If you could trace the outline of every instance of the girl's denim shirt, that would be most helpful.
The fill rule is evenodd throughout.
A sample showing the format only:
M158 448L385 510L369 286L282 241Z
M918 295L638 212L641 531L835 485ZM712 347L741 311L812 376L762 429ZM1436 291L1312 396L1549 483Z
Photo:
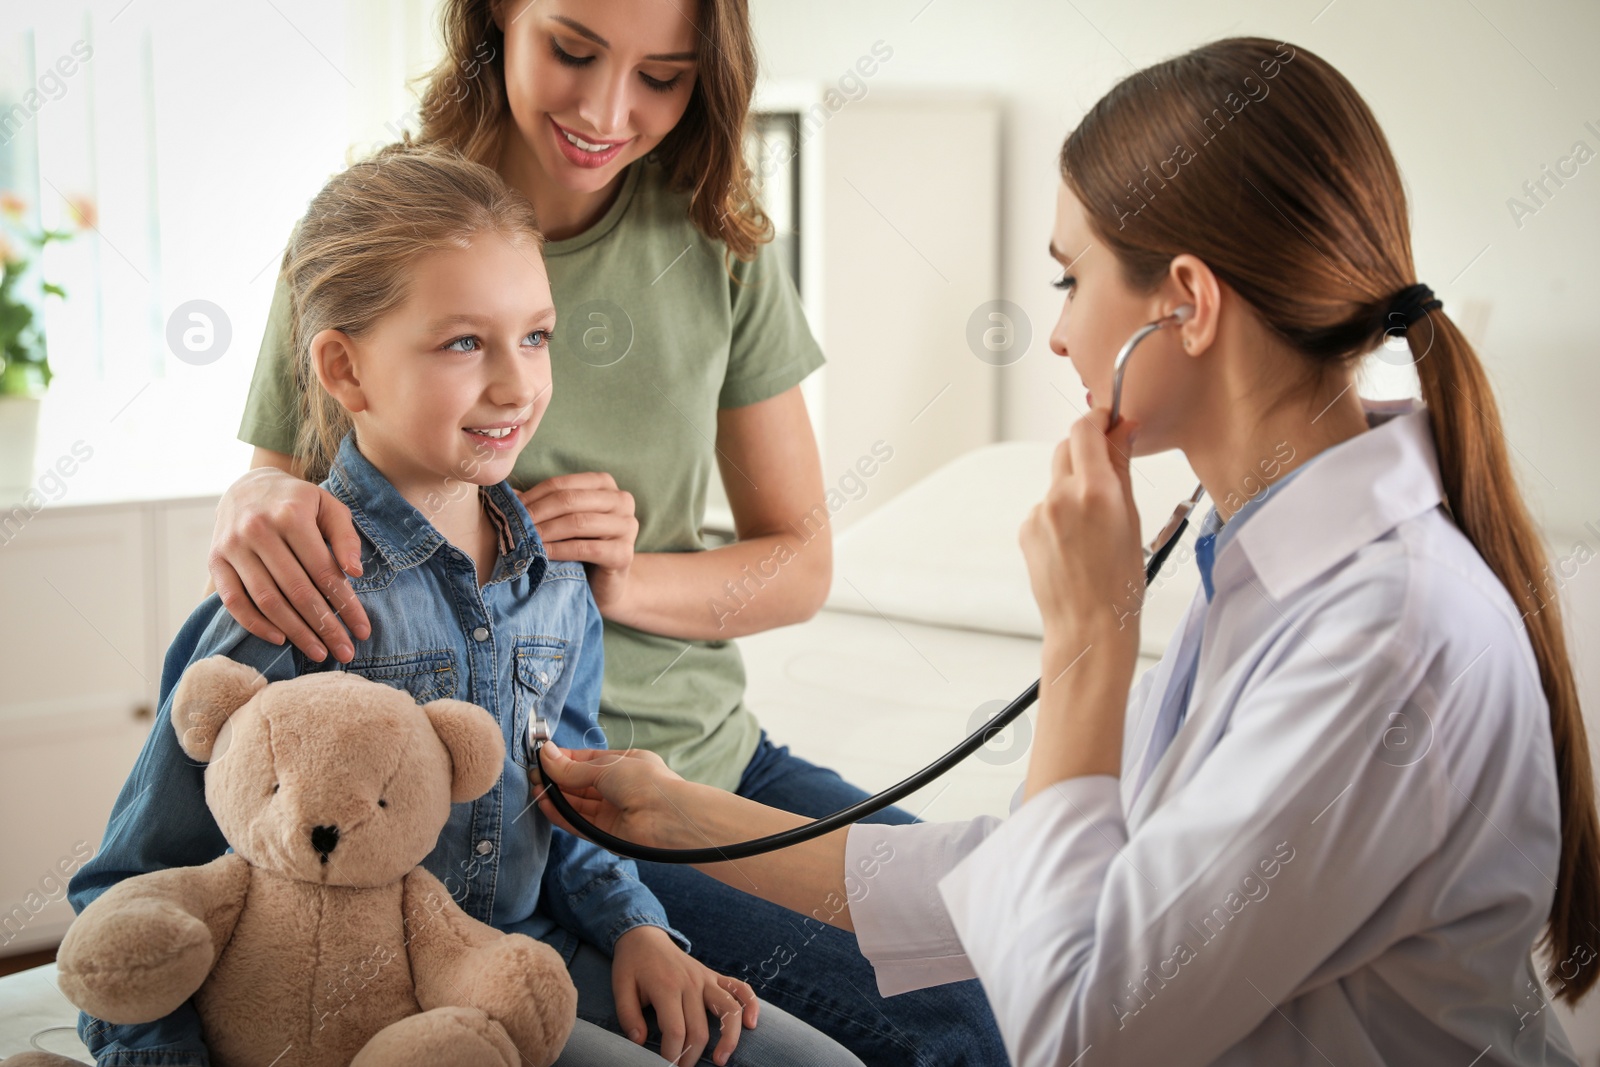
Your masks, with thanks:
M219 653L254 667L273 682L320 670L347 670L410 692L420 703L449 696L480 705L500 721L507 751L504 773L491 791L475 802L456 804L433 852L423 862L469 915L504 931L526 933L554 946L570 964L580 938L610 953L619 935L641 924L662 927L687 951L689 941L669 925L663 906L638 879L636 865L553 827L532 802L525 741L529 720L541 713L554 724L555 742L570 749L607 747L597 719L603 664L602 623L580 562L549 560L524 504L505 483L477 489L499 534L500 552L490 579L480 590L473 558L447 541L358 450L353 435L344 438L325 487L349 508L362 543L362 575L352 580L373 626L370 639L356 642L352 663L312 662L291 645L275 646L245 632L212 594L191 615L166 653L158 717L113 809L99 853L72 876L67 895L76 912L123 878L169 867L205 864L229 850L204 800L203 766L182 753L170 722L171 695L188 664ZM100 1065L206 1065L209 1061L192 1001L161 1020L140 1025L112 1025L81 1013L78 1031Z

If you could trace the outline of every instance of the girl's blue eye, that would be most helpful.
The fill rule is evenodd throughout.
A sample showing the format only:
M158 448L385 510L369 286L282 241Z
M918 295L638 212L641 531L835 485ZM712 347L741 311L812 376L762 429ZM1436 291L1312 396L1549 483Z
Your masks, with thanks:
M539 329L531 332L524 338L524 343L532 347L544 347L548 344L554 332L547 329Z
M449 350L453 350L463 352L476 351L480 345L479 340L474 336L468 335L456 339L443 346ZM465 344L472 347L458 347Z

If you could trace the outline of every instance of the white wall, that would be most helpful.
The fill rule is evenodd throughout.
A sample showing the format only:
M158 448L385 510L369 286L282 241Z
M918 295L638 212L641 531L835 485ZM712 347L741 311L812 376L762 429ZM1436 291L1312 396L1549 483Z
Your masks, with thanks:
M1004 374L1000 426L1007 439L1056 439L1076 415L1063 396L1082 396L1070 367L1050 354L1045 344L1060 302L1046 283L1059 272L1045 254L1057 177L1054 159L1064 136L1093 101L1128 72L1214 38L1242 33L1274 37L1314 50L1342 70L1365 96L1391 139L1412 197L1417 269L1470 331L1482 330L1483 356L1499 388L1508 432L1536 507L1554 531L1574 531L1600 515L1600 425L1588 408L1600 395L1600 366L1584 318L1591 313L1595 237L1600 234L1600 161L1589 163L1518 229L1505 202L1582 139L1600 154L1600 70L1592 56L1600 35L1600 6L1586 0L1517 5L1505 0L1447 4L1433 0L1328 0L1183 2L903 0L865 4L843 0L751 0L765 77L835 80L880 37L895 50L866 88L967 85L994 90L1009 103L1004 153L1002 293L1027 311L1034 329L1033 349Z

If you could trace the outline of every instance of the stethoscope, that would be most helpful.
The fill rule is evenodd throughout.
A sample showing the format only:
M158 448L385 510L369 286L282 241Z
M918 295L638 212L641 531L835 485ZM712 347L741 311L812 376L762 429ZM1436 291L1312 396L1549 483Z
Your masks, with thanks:
M533 763L539 768L551 802L572 827L597 844L623 857L647 861L687 864L714 863L747 858L802 843L869 816L898 801L940 777L976 751L1035 702L1040 689L1037 680L976 731L930 765L876 795L806 825L738 843L687 849L664 849L632 843L603 831L577 813L555 783L543 774L540 752L551 736L550 722L541 716L529 723L527 744ZM1205 491L1198 485L1191 496L1180 502L1157 537L1144 549L1146 586L1152 582L1187 527L1189 516ZM1123 379L1129 357L1139 342L1164 327L1183 323L1192 316L1193 307L1186 305L1136 331L1121 348L1115 360L1111 411L1108 427L1118 423Z

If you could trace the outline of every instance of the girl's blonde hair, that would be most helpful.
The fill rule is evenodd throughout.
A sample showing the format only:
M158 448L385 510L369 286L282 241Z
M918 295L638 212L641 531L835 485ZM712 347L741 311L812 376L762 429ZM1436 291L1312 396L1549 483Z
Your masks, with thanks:
M1405 189L1385 136L1355 87L1327 62L1303 48L1257 37L1216 41L1127 77L1096 103L1066 141L1059 156L1062 175L1132 286L1152 291L1180 252L1197 255L1303 357L1312 377L1344 370L1398 327L1387 314L1393 297L1416 283ZM1559 998L1572 1005L1600 978L1589 943L1600 926L1600 833L1590 753L1558 604L1541 596L1549 569L1545 549L1514 476L1493 390L1471 344L1444 312L1436 308L1404 330L1428 410L1449 512L1521 610L1547 701L1561 808L1561 857L1544 942L1555 962L1549 975Z
M422 256L449 246L462 247L476 235L493 232L541 251L543 242L529 201L508 187L492 169L470 161L447 146L416 144L407 139L383 149L333 178L313 200L285 250L282 271L291 296L291 340L302 412L294 459L300 475L315 483L326 478L340 443L352 425L348 412L320 386L308 346L317 333L331 328L357 338L406 299L412 267Z
M746 0L701 0L693 6L697 21L697 74L686 112L653 153L665 171L668 188L689 195L689 217L704 236L722 242L730 255L746 261L753 259L760 245L772 238L773 226L760 206L755 181L744 154L744 135L758 69ZM428 76L422 98L420 140L455 145L471 160L497 166L503 132L511 117L505 83L504 36L493 19L494 4L522 9L506 0L444 0L440 15L445 55Z

